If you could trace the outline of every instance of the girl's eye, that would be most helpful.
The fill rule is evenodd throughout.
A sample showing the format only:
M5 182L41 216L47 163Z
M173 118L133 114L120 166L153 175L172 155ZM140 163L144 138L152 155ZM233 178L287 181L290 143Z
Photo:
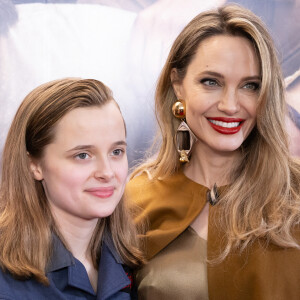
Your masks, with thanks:
M74 157L80 160L84 160L89 158L89 155L86 153L80 153L78 154Z
M243 88L255 91L259 89L260 88L260 84L256 82L248 82L250 83L246 83L243 87Z
M200 81L200 82L205 85L208 86L217 86L219 85L217 81L217 80L209 78L205 78Z
M121 156L125 151L122 149L116 149L112 151L112 155L115 156Z

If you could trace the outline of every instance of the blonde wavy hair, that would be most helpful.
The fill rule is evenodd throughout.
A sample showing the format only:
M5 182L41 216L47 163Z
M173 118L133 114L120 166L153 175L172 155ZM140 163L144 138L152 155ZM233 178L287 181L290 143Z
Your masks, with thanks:
M35 88L22 102L15 116L9 131L3 153L3 160L0 196L0 266L3 270L8 271L16 278L23 279L34 278L40 282L48 285L48 280L45 274L45 269L51 256L52 232L56 233L62 240L68 248L55 223L41 182L34 180L30 167L29 156L36 158L42 158L45 147L54 139L56 124L63 116L75 108L84 107L100 107L113 100L111 90L100 81L89 79L68 78L47 83ZM125 202L122 198L112 215L99 220L90 242L91 256L96 269L100 258L100 249L104 230L110 230L116 249L125 263L132 267L139 266L143 261L143 255L139 249L135 226L133 225Z
M243 158L240 165L230 172L231 185L222 196L219 205L223 219L217 221L226 233L226 246L219 258L224 259L231 250L238 249L242 250L257 238L265 238L279 246L300 248L292 235L292 228L300 222L300 166L298 161L290 156L288 145L288 139L285 127L286 106L283 79L274 44L263 22L250 11L237 5L227 5L216 9L203 12L194 18L182 31L173 44L158 81L155 98L156 117L160 128L159 149L155 158L150 160L136 169L132 176L145 171L154 179L162 179L171 175L181 169L174 140L175 133L180 121L172 115L172 106L177 99L172 86L171 77L171 70L176 68L180 81L184 78L188 67L195 54L200 43L205 39L212 36L221 35L239 36L247 38L252 44L258 56L262 80L259 95L257 111L257 122L255 127L240 149Z

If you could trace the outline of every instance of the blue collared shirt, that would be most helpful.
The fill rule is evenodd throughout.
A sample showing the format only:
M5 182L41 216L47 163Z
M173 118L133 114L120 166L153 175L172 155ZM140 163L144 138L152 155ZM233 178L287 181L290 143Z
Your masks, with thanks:
M0 300L44 300L60 300L64 299L73 300L81 300L85 299L94 300L128 300L134 298L133 291L129 288L132 286L129 274L125 272L122 262L113 245L111 238L106 236L102 246L101 255L98 272L98 289L96 294L90 283L87 273L83 264L70 253L56 236L53 237L53 254L50 262L47 268L46 272L50 285L46 286L33 279L23 281L14 279L9 273L3 272L0 268Z

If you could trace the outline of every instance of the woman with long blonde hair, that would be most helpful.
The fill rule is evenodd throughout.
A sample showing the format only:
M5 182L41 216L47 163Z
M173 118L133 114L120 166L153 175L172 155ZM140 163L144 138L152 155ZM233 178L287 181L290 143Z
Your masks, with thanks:
M156 114L161 134L158 156L136 169L126 191L141 209L136 221L147 220L149 227L145 237L146 247L149 263L137 273L140 299L270 299L300 299L300 165L289 153L285 121L286 107L283 81L273 42L262 21L250 11L235 5L228 5L199 14L184 28L175 41L159 78L156 93Z
M126 152L126 131L123 118L109 88L98 80L73 78L53 81L42 85L33 90L22 102L12 122L3 152L0 203L0 299L128 299L135 298L135 291L132 281L132 269L143 263L143 257L139 249L134 227L123 198L123 194L128 168Z

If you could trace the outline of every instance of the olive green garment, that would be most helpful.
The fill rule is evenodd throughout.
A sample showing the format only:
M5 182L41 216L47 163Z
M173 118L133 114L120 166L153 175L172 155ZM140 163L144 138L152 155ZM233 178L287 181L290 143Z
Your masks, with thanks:
M300 300L300 251L296 249L284 249L271 244L267 246L265 241L259 240L246 249L242 254L232 253L221 263L213 265L207 264L208 295L210 300L248 300L252 299L259 300ZM125 194L141 208L141 213L137 216L136 223L148 219L149 229L146 235L147 255L150 260L158 253L179 236L191 223L198 215L206 204L206 196L207 188L189 179L181 171L163 180L149 180L147 175L143 174L130 181ZM223 216L218 215L218 205L211 207L210 205L208 227L207 252L208 259L215 258L223 247L222 243L224 234L220 228L215 226L214 220ZM295 238L300 242L300 230L298 226L294 231ZM185 299L185 291L182 291L182 299Z

